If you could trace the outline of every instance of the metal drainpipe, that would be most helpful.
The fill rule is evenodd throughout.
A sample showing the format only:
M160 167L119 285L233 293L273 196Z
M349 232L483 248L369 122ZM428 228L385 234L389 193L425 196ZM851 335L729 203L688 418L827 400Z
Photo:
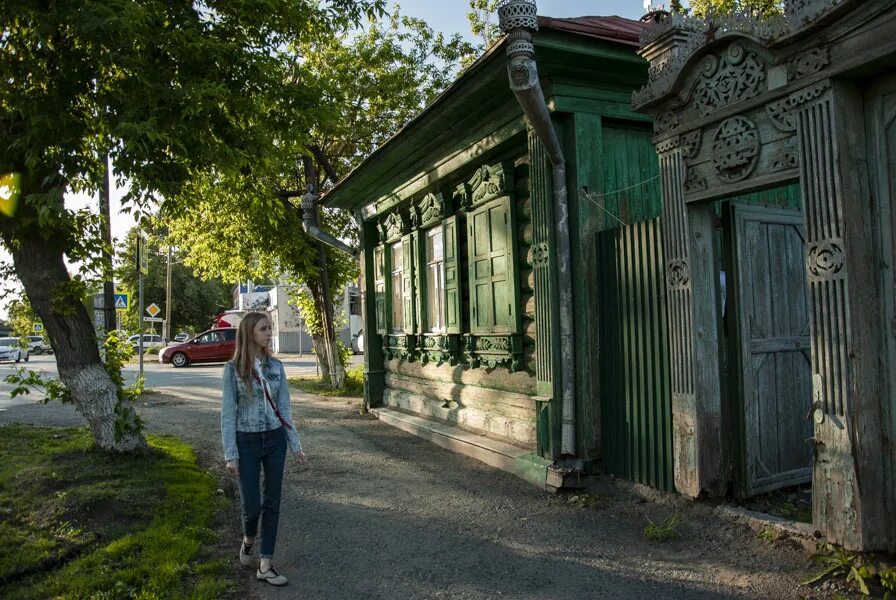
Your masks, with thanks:
M301 207L303 210L303 229L309 236L335 248L355 258L359 257L359 249L353 248L332 235L320 229L318 223L315 207L319 197L315 192L314 186L309 186L307 193L301 196Z
M534 47L531 34L538 29L536 0L501 0L498 10L500 28L508 37L507 52L510 87L547 152L553 168L553 192L558 271L562 410L561 455L571 457L576 455L575 406L573 306L570 252L569 214L567 195L565 159L543 95L534 58Z

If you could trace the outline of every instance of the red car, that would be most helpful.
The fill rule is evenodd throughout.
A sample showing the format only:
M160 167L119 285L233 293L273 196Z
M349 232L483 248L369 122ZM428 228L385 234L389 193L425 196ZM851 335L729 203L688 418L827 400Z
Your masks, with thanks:
M170 363L177 367L185 367L192 363L215 362L224 362L232 358L235 350L236 329L234 328L208 330L183 343L171 345L164 348L159 352L159 362L165 364Z

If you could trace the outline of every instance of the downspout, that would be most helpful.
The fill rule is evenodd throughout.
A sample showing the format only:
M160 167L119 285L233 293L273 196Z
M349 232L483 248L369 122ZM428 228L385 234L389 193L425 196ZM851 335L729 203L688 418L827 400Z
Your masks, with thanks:
M308 192L301 196L301 207L303 211L303 229L307 235L355 258L358 258L360 254L359 249L353 248L332 235L320 229L318 225L318 218L315 210L319 197L315 192L314 186L309 186Z
M565 159L541 88L534 56L533 34L538 28L536 0L500 0L498 11L500 28L507 36L508 71L510 87L549 156L553 173L553 192L558 278L561 367L562 422L561 435L561 455L571 457L576 455L575 406L573 303L570 252L569 214L567 194Z

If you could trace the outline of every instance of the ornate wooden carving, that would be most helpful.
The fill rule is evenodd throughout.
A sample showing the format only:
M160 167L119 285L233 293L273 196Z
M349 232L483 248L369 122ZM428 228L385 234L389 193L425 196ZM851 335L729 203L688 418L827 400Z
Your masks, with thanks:
M434 224L449 216L449 208L443 198L442 194L429 193L420 200L413 208L411 214L412 226L415 228L423 228Z
M507 365L512 372L523 370L523 343L522 336L518 334L502 335L478 335L466 334L465 352L468 364L473 368L478 368L484 366L488 368L494 368L500 365Z
M789 80L795 80L819 72L830 63L830 54L828 48L813 48L808 51L798 55L788 61L787 66Z
M684 190L686 194L698 193L708 189L708 183L706 177L701 175L696 167L689 167L687 170L687 176L684 183Z
M841 4L845 0L789 0L785 5L785 14L792 28L796 29L808 24L817 19L823 13Z
M396 241L409 230L407 220L400 212L396 211L388 215L379 225L381 240L388 243Z
M680 141L683 157L686 160L691 160L695 158L700 151L702 139L702 129L699 129L680 135Z
M730 45L722 56L708 55L703 60L701 77L694 91L693 105L699 114L706 116L721 108L759 95L765 88L766 71L763 62L755 53L747 51L737 43Z
M720 179L728 184L743 180L751 174L758 161L760 144L759 131L755 124L748 118L741 116L735 116L723 121L714 135L712 147L712 162Z
M527 255L527 263L536 269L544 269L548 267L549 257L549 250L547 245L544 241L543 242L535 243L531 246Z
M513 164L508 162L496 165L484 165L477 169L473 176L463 187L467 207L473 207L510 192L513 188Z
M416 341L416 336L412 334L388 334L383 336L383 348L385 357L390 360L395 359L405 359L412 363L417 358Z
M766 105L766 112L772 124L778 129L787 132L796 131L796 120L789 97L779 101L771 102Z
M792 136L780 150L778 155L772 165L771 171L780 171L798 168L798 145L796 136Z
M809 280L814 282L831 281L837 279L844 279L846 275L845 268L844 244L842 239L831 239L809 243L807 251L807 269Z
M654 133L659 134L664 133L678 127L680 115L676 112L670 112L657 115L654 119Z
M421 362L425 364L429 362L436 362L437 366L447 362L452 366L456 366L459 362L459 350L458 335L439 335L425 334L419 337L419 341L418 352L421 358Z

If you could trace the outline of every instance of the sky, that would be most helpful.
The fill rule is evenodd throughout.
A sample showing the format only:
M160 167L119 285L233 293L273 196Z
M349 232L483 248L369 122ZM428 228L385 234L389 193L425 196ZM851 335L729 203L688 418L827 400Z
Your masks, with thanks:
M391 5L399 4L402 14L423 19L434 29L448 35L459 33L472 40L466 16L469 10L469 0L396 0L392 0ZM545 16L556 17L591 16L598 15L603 16L616 15L633 19L637 19L644 14L644 0L537 0L538 14ZM135 223L130 215L121 213L121 197L126 193L124 189L113 188L111 209L112 215L112 235L117 240L123 239L128 231ZM72 208L88 208L93 211L98 210L98 202L96 197L72 194L66 200L66 205ZM0 248L0 260L6 262L12 259ZM5 317L6 307L2 306L0 310L0 318Z

